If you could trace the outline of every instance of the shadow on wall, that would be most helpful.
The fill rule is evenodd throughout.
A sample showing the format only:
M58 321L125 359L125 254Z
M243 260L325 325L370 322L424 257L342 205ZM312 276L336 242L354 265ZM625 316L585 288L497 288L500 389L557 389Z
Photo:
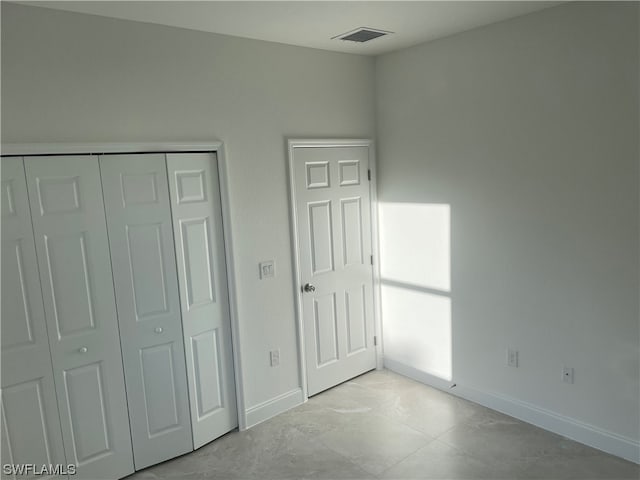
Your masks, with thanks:
M447 204L379 203L380 229L382 309L385 357L447 381L452 381L452 308L451 285L451 207Z

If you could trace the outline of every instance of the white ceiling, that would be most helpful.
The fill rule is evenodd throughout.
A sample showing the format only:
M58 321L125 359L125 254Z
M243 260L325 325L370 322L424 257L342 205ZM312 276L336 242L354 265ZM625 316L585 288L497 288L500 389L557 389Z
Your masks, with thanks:
M384 53L550 7L564 2L542 1L300 1L39 1L17 2L44 7L171 26L334 51L372 55ZM359 27L369 27L396 33L361 44L330 38Z

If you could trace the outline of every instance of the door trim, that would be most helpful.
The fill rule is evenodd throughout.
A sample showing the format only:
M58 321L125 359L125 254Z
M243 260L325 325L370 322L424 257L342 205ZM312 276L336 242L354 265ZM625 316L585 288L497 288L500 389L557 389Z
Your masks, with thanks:
M247 430L247 420L241 363L240 333L237 304L237 287L235 273L235 264L233 250L230 183L226 153L224 144L220 141L186 143L182 142L105 143L41 143L19 144L1 144L0 149L0 156L72 155L79 154L97 155L108 154L173 153L196 152L215 152L217 156L218 172L219 176L222 212L223 231L227 272L233 359L239 430Z
M218 141L202 142L187 143L183 142L115 143L40 143L18 144L2 144L0 148L2 156L21 156L54 155L91 154L97 155L112 153L167 153L190 152L202 152L217 151L223 147L223 143Z
M308 399L307 373L306 366L306 353L304 343L304 325L302 307L302 293L300 288L302 282L299 253L300 252L298 238L299 227L297 221L296 194L294 168L294 152L295 148L368 147L369 170L371 171L371 179L369 183L370 201L372 250L374 254L373 277L374 331L378 341L375 346L376 362L376 368L380 370L383 366L383 360L380 292L380 265L379 258L377 190L375 153L373 141L369 139L321 139L287 138L289 189L289 197L292 253L293 263L293 276L295 284L295 307L299 363L299 380L305 403Z

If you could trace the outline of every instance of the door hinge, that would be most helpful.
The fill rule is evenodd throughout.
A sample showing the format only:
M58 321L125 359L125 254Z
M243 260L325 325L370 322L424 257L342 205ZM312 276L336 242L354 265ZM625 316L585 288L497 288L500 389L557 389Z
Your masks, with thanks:
M377 336L374 336L374 346L377 346Z
M371 171L369 168L367 171L368 180L371 181Z
M372 254L370 257L370 261L371 265L374 265L374 258Z

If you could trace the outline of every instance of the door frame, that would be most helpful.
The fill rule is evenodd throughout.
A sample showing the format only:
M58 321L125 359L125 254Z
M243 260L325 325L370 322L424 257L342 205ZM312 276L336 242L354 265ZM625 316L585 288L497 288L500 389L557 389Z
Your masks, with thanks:
M373 290L374 334L377 340L375 345L376 369L381 370L383 366L382 329L381 316L380 259L378 224L377 178L376 173L375 149L373 141L369 139L347 139L331 138L319 139L297 138L287 138L288 161L289 195L292 254L293 262L293 276L295 284L295 307L299 363L299 379L305 403L308 399L306 353L304 341L304 324L302 304L302 280L300 263L300 251L298 238L299 226L297 220L296 193L294 169L294 152L296 148L364 147L368 147L368 167L371 173L371 178L369 182L372 250L374 258L372 278L373 282Z
M73 155L82 154L96 156L104 154L126 154L205 152L215 152L217 157L222 214L223 231L228 288L234 374L239 430L246 430L247 424L241 360L240 334L237 304L236 272L233 249L230 186L227 159L223 142L215 141L186 143L182 142L116 143L50 143L2 144L0 155L5 156Z

